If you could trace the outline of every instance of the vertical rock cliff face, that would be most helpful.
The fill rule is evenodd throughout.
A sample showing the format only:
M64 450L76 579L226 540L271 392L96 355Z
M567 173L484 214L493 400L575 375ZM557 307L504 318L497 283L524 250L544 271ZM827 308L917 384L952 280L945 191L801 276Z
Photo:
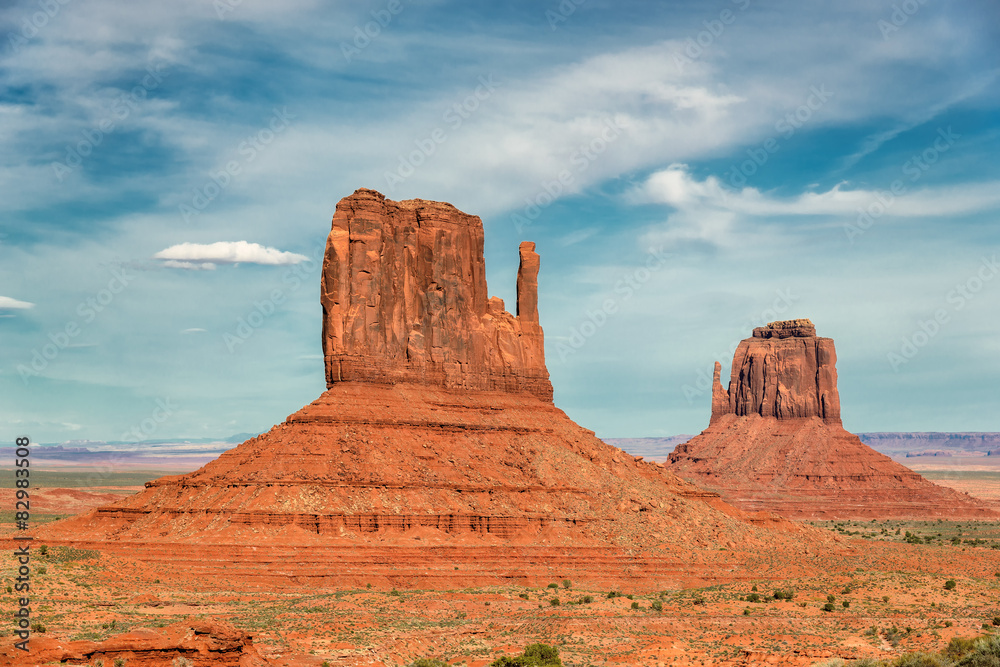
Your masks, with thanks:
M984 517L996 515L986 504L933 483L867 446L842 427L833 340L817 337L815 327L807 318L773 323L754 329L752 337L742 341L734 354L728 389L721 387L721 364L715 363L710 426L701 434L677 446L667 461L670 469L690 481L719 492L726 501L744 510L770 510L796 519L900 517Z
M322 276L323 340L327 387L346 380L388 384L402 382L478 390L527 391L551 402L552 391L544 361L543 333L538 320L537 283L539 260L532 243L521 243L517 285L517 316L508 313L501 298L488 298L485 275L483 227L480 218L463 213L450 204L420 200L395 202L372 190L361 189L338 204L327 243Z
M774 323L754 329L752 337L741 342L734 355L728 391L723 390L719 381L719 366L718 362L713 387L712 422L726 413L741 416L756 415L781 419L817 417L832 423L840 423L840 402L837 388L836 355L833 339L817 337L814 325L807 318Z

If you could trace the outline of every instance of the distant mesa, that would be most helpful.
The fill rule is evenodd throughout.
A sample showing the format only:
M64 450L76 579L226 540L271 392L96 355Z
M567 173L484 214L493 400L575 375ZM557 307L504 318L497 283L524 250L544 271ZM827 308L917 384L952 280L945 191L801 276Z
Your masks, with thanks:
M998 515L983 502L935 484L872 449L842 427L834 340L817 336L814 324L806 318L770 323L739 344L734 355L727 389L720 382L721 364L715 364L710 425L704 432L681 445L668 457L668 468L697 485L718 491L727 502L745 510L769 510L793 519L913 517L988 517Z
M963 432L957 433L921 432L896 433L892 432L858 433L863 442L876 449L895 458L925 456L974 457L1000 457L1000 432Z
M143 492L112 505L39 529L48 541L84 542L159 564L159 570L190 577L288 584L453 587L461 583L505 582L544 585L552 576L648 589L741 569L740 553L769 550L777 543L798 554L794 536L807 531L815 542L833 539L774 517L751 517L663 468L605 444L553 405L538 311L539 257L532 243L520 243L516 315L486 291L483 223L449 204L422 200L393 202L374 190L361 189L340 201L333 216L321 278L322 338L327 391L263 435L251 438L193 473L154 480Z

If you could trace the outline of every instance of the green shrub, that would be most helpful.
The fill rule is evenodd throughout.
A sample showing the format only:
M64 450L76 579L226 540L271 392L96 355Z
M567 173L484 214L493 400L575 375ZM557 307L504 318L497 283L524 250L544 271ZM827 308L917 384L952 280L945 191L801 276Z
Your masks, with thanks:
M40 555L45 556L48 554L48 546L46 545L41 545L39 549L39 551Z
M752 593L747 596L746 601L756 603L760 602L761 599L758 593Z
M956 667L995 667L1000 666L1000 635L994 635L979 638L974 641L972 650L963 657L956 663Z
M521 593L520 592L519 597L526 600L530 598L526 592L525 593Z
M581 598L581 602L587 604L588 604L592 603L594 598L590 595L586 595Z
M562 667L562 665L557 648L540 642L527 646L523 655L528 658L532 658L538 661L540 666L545 667L551 666L558 667Z
M556 648L545 644L537 643L528 646L522 655L514 657L504 656L490 663L490 667L563 667Z
M952 579L950 579L946 581L944 586L946 590L953 590L956 588L957 584L956 580Z
M832 602L826 602L822 608L822 610L826 612L830 612L834 611L835 608Z
M35 623L31 624L31 631L37 633L46 633L46 628L40 621Z
M554 597L549 600L550 605L553 606L559 606L560 604L560 600L558 597Z
M636 610L640 608L639 603L637 602L632 602L631 605L631 609Z
M568 589L571 588L572 584L571 580L567 579L563 579L565 580L562 580L562 585L564 589Z
M919 653L910 653L899 657L891 663L891 667L950 667L951 663L947 658L939 654L917 652Z
M889 596L885 595L882 597L882 601L886 603L888 603L890 599Z
M558 589L559 587L559 585L557 583L553 582L549 584L548 584L547 588L552 589Z
M606 594L606 598L608 599L612 599L621 596L621 593L616 591L611 591Z
M793 600L795 593L793 590L788 590L776 589L773 594L774 599L779 600Z
M830 594L827 597L827 602L831 603L836 601L836 599L834 595Z
M426 658L420 658L409 664L409 667L449 667L447 663L438 659ZM326 660L323 664L328 666L330 664Z
M663 603L659 600L654 600L651 604L651 608L656 611L658 612L662 612L663 608Z
M953 659L958 659L971 651L975 642L974 638L953 637L943 652L947 656Z
M842 605L845 609L850 607L850 601L848 600L844 600L842 603Z

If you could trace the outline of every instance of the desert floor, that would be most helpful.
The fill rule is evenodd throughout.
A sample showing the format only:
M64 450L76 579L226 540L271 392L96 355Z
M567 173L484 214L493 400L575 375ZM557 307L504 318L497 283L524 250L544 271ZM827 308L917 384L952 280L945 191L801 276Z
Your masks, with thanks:
M769 578L639 595L632 591L593 590L567 581L554 581L546 588L496 587L447 590L309 589L260 590L235 584L229 590L207 589L196 580L178 587L176 577L163 578L140 563L87 550L51 546L43 557L35 544L33 580L34 617L49 638L99 640L139 627L156 628L188 618L220 618L252 633L263 654L281 665L407 665L418 657L443 658L450 664L480 667L501 655L517 653L536 640L557 646L566 665L688 665L813 664L834 658L889 657L912 651L942 649L953 636L971 637L994 629L1000 618L1000 522L894 520L813 523L843 537L872 558L831 558L826 575L806 580L784 579L779 571ZM143 473L128 473L129 477L101 476L100 487L34 489L32 522L38 523L73 514L137 490ZM1000 484L1000 472L959 470L995 475L958 477L966 490L988 497ZM7 590L16 575L10 558L1 565L0 609L15 610L15 595ZM996 570L980 577L968 574L984 562L997 563ZM13 489L0 489L0 503L13 508ZM12 534L12 512L5 512L1 537ZM775 600L775 591L793 591L791 600ZM954 572L942 571L942 564L954 563Z

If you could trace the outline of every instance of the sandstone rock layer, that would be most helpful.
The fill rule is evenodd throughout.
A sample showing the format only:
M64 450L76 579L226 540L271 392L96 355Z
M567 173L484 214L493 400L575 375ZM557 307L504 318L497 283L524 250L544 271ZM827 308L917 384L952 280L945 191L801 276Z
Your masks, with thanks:
M250 635L225 622L193 619L156 629L138 629L111 637L101 642L86 640L60 641L42 634L33 636L30 641L30 652L26 653L10 644L0 647L0 659L4 665L78 664L128 665L132 667L163 667L185 665L203 665L215 667L267 667L273 663L263 658L254 645Z
M991 517L997 514L983 502L935 484L872 449L841 426L835 350L832 339L817 337L814 325L806 319L772 323L755 329L752 337L742 341L735 352L728 389L721 388L720 365L716 362L710 425L704 432L676 448L667 461L669 468L687 480L719 492L727 502L747 511L769 510L794 519L909 517Z

